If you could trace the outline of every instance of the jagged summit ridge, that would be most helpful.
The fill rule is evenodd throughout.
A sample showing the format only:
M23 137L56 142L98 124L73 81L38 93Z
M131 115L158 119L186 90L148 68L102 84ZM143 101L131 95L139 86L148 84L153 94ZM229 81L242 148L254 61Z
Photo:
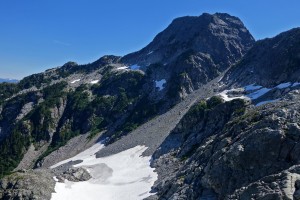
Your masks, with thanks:
M197 52L201 52L209 54L213 54L214 48L219 48L221 52L217 55L225 54L226 56L230 54L238 54L232 58L231 62L238 59L252 46L254 39L241 21L241 20L228 14L218 13L212 15L205 13L197 17L193 16L180 17L174 20L165 30L158 34L150 44L141 50L125 56L122 60L124 62L133 64L137 63L143 66L146 66L152 63L159 62L169 62L185 51L191 49Z
M195 17L188 16L175 19L167 28L157 35L149 45L139 51L124 56L120 61L126 65L139 65L142 70L150 72L151 76L150 78L156 80L166 80L165 89L160 93L176 93L175 98L182 98L221 74L224 71L241 59L244 54L251 48L255 41L253 37L241 21L237 17L233 17L228 14L217 13L215 14L205 14Z

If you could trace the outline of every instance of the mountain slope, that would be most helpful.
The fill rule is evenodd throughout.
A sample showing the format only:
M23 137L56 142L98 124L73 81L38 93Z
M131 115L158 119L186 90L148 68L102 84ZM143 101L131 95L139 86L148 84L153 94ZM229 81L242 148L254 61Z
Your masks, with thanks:
M228 82L235 83L242 85L249 85L254 83L260 85L267 87L271 87L285 82L300 82L299 76L300 64L300 28L296 28L280 34L274 38L270 38L258 41L248 53L244 57L238 64L228 71L227 75L225 75L224 80L228 80Z
M294 199L293 195L298 190L296 182L299 181L299 162L298 147L299 129L297 116L299 113L298 106L299 93L290 94L283 102L259 107L251 107L242 100L235 100L211 106L209 102L201 102L191 109L165 141L174 141L175 137L179 142L179 146L169 148L167 152L162 154L159 150L154 154L157 158L152 165L161 173L161 179L156 183L155 190L159 192L151 199L221 199ZM172 173L167 174L170 170Z
M247 29L239 19L228 14L218 13L211 15L205 13L197 17L184 17L176 19L163 31L157 35L151 43L141 50L125 56L120 60L127 65L137 65L142 67L140 68L151 72L151 77L155 80L166 80L166 88L168 96L174 98L178 98L177 93L182 97L216 77L230 66L236 62L251 48L255 41Z
M147 199L267 199L299 199L299 183L300 179L298 145L300 133L299 122L299 78L298 74L299 68L299 28L280 34L276 37L259 41L248 51L240 62L229 69L223 78L218 81L220 92L216 98L224 99L211 107L210 100L199 102L191 108L178 124L165 141L154 154L154 160L152 164L159 173L159 178L153 189L157 194ZM170 146L175 141L176 145Z
M135 129L140 125L156 115L163 113L180 101L189 93L216 77L239 59L250 48L254 41L252 37L239 19L226 14L204 14L198 17L186 17L177 19L165 30L157 36L147 49L153 46L162 50L155 55L160 55L159 59L154 62L143 71L130 67L128 62L130 55L124 57L112 56L105 56L94 62L86 65L79 65L73 62L69 62L58 68L50 69L43 73L35 74L25 78L15 85L1 84L0 88L4 91L0 99L1 104L0 139L1 143L0 164L2 170L1 174L9 173L21 162L23 166L37 167L43 165L44 158L52 152L63 146L72 138L82 134L90 134L90 138L103 131L103 138L109 137L108 143L111 143ZM171 33L176 34L172 40L165 44L164 37L170 36ZM175 52L165 55L171 48L175 48ZM162 65L168 56L169 65ZM23 158L24 153L31 156ZM172 47L174 42L179 45ZM15 149L9 149L13 145Z
M58 193L52 194L52 198L62 199L68 195L80 199L87 197L91 199L103 198L110 199L115 194L126 195L126 191L132 191L132 199L268 199L299 199L300 190L299 151L300 125L298 67L299 29L294 29L272 38L256 42L240 20L227 14L204 14L198 17L185 17L176 19L147 46L141 50L123 57L105 56L94 62L86 65L80 65L70 62L61 67L27 77L16 84L0 84L1 98L1 126L0 163L1 175L8 174L18 166L19 171L6 176L0 183L0 197L10 199L20 196L41 199L49 198L51 192L55 189ZM39 181L43 186L49 180L49 188L43 192L38 189ZM92 187L96 190L98 185L106 190L89 191ZM135 184L142 186L138 191L131 188ZM29 188L28 183L32 178L34 185ZM26 170L35 167L40 170Z
M193 51L211 55L215 59L217 64L222 63L223 70L228 64L233 63L239 59L244 53L252 47L254 40L249 32L238 18L223 13L209 14L205 13L197 17L183 17L175 19L166 29L157 35L151 43L141 50L125 56L121 59L124 63L135 64L145 67L155 63L169 63L175 60L183 53L189 50L193 50ZM227 55L230 57L228 61Z

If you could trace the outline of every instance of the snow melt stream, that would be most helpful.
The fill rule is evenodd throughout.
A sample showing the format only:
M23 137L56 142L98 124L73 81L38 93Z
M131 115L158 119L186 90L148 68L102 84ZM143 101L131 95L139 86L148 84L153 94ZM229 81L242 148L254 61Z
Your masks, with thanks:
M103 200L140 200L152 195L150 192L153 185L157 178L157 174L150 166L150 162L151 156L143 158L142 153L148 148L144 146L138 146L110 156L101 158L96 158L95 153L99 151L100 149L105 148L103 144L98 143L85 151L70 159L61 162L51 167L54 168L69 161L82 160L81 164L74 165L74 167L82 167L88 170L92 177L90 180L82 182L71 182L67 180L63 183L56 182L55 191L57 192L52 194L52 200L83 200L81 199L96 200L100 199Z
M78 79L71 81L71 84L73 84L80 81L82 79Z

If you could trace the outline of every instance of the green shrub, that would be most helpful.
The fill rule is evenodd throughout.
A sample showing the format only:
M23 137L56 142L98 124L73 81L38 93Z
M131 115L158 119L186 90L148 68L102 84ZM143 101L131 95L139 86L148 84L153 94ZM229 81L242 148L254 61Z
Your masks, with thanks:
M207 100L207 106L210 110L211 109L218 105L223 103L224 101L221 97L215 96L211 97L211 98Z

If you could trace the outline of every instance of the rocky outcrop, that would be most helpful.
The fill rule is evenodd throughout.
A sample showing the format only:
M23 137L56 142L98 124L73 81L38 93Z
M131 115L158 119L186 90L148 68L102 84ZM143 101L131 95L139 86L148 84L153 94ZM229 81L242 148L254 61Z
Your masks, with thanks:
M203 60L205 57L211 57L220 67L224 69L229 65L239 60L244 53L252 47L254 40L249 32L238 18L223 13L209 14L205 13L197 17L183 17L175 19L166 29L157 35L151 43L141 50L137 52L124 56L121 61L130 64L137 64L145 67L155 63L170 63L174 61L181 55L187 51L192 50L196 53L203 53Z
M26 200L34 199L37 200L41 200L50 199L51 195L54 191L55 182L52 174L46 171L34 170L36 171L22 171L16 172L6 177L0 181L0 199L15 200L13 199Z
M284 171L277 174L273 174L265 177L245 187L243 187L235 191L233 195L229 195L226 199L230 200L237 199L245 200L250 198L271 200L276 199L283 199L298 200L300 196L299 195L300 190L299 189L300 173L299 169L299 165L296 165Z
M82 168L69 168L61 174L55 177L61 182L64 182L66 180L74 182L77 182L86 181L92 178L91 176L86 169Z
M77 136L69 140L65 145L54 151L40 160L39 164L44 168L49 168L53 165L60 162L60 161L65 160L71 157L73 157L87 149L93 145L97 142L98 142L98 138L101 136L101 132L97 134L92 138L88 137L91 135L89 133Z
M142 69L147 70L152 80L157 80L166 79L166 84L167 98L175 98L184 97L189 93L197 89L204 84L218 76L230 66L240 60L245 53L251 48L254 43L254 39L241 21L237 18L227 14L217 13L212 15L206 13L196 17L184 17L176 19L163 31L157 35L151 43L141 50L123 57L121 61L128 65L138 64Z
M300 28L296 28L280 34L275 37L262 40L256 42L252 49L248 52L238 64L230 69L226 75L224 76L223 81L232 84L238 84L243 86L255 83L267 87L272 87L284 82L299 82L300 68L300 49L299 45L300 39Z
M63 182L66 180L74 182L86 181L90 179L91 177L87 170L83 168L70 168L64 171L56 171L53 173L49 170L20 170L11 174L12 175L7 176L0 181L0 199L15 200L15 199L22 200L46 200L51 199L51 195L55 192L55 182L58 181Z
M298 169L299 157L297 156L300 149L298 143L300 137L299 116L300 112L298 103L300 98L299 91L297 90L288 94L284 101L259 107L253 107L246 104L241 100L234 100L230 102L222 103L212 108L208 106L208 102L202 102L188 112L171 135L169 139L181 137L181 145L177 148L169 149L169 152L161 155L157 152L157 159L153 162L153 166L158 168L158 172L165 171L169 168L174 168L165 160L175 160L177 164L176 172L164 178L164 173L160 173L162 177L156 184L154 190L159 192L152 199L197 199L201 198L222 199L292 199L298 195L299 188L297 184L300 177Z

